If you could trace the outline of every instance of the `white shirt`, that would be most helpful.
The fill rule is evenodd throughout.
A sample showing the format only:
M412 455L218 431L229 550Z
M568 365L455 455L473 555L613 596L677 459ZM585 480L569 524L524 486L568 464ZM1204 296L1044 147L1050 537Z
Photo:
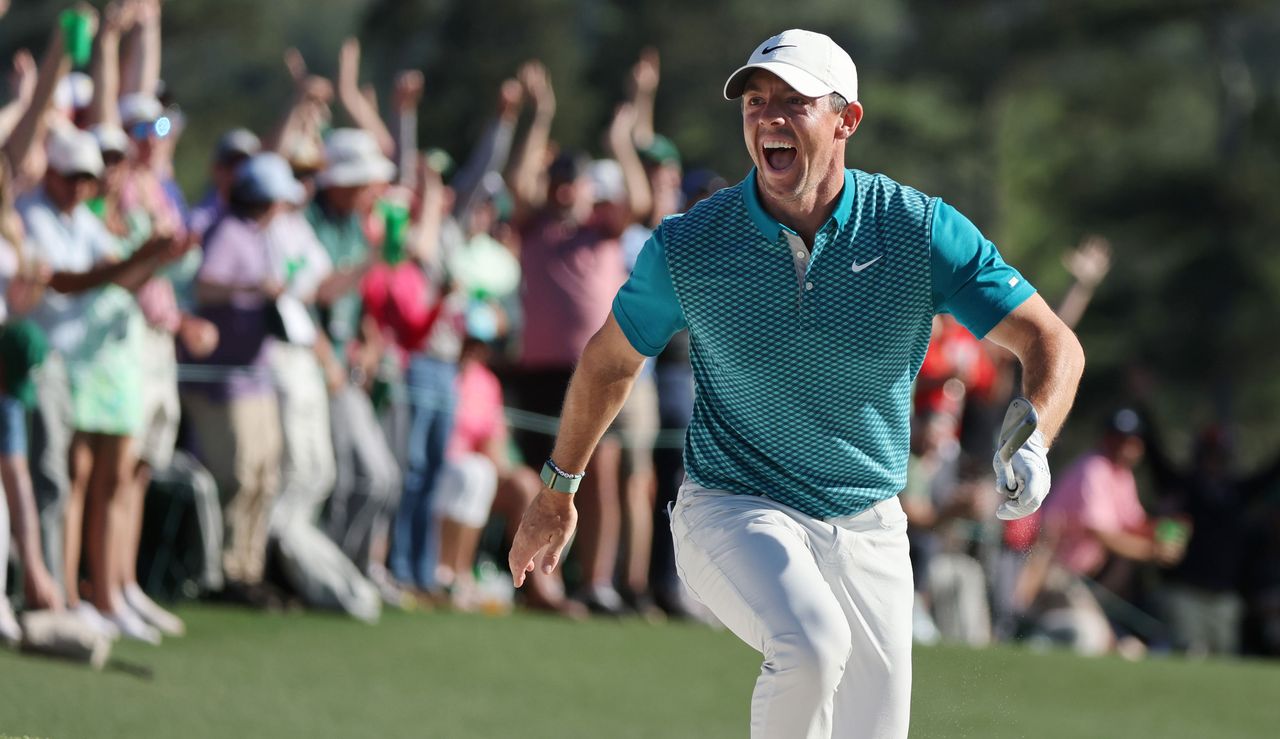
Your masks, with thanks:
M17 208L24 222L32 256L46 264L55 272L81 273L90 271L96 264L118 257L118 243L96 216L83 204L78 205L69 213L60 212L47 197L45 189L41 187L18 202ZM74 295L64 294L47 288L40 303L30 317L47 333L50 349L65 355L73 355L86 336L85 315L96 291L89 291Z

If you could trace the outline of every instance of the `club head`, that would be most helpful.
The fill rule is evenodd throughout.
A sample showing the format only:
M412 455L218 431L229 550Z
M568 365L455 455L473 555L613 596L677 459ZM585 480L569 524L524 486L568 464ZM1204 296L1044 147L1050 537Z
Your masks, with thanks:
M1016 451L1029 439L1038 426L1038 417L1032 404L1026 398L1018 397L1012 400L1005 414L998 440L998 458L1004 467L1006 486L1012 479L1011 460ZM1017 486L1010 488L1006 487L1010 494L1016 496Z

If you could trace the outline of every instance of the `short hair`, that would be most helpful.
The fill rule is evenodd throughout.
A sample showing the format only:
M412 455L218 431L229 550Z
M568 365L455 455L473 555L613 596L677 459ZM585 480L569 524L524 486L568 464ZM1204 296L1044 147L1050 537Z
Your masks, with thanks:
M848 107L849 103L846 98L837 92L831 92L826 98L833 112L838 113L842 113Z

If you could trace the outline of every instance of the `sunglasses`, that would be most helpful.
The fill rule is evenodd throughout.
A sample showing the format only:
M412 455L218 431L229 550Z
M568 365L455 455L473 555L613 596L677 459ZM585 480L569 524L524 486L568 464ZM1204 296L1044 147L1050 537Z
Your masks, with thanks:
M129 133L130 137L136 140L144 140L153 136L160 138L166 137L172 130L172 122L168 116L162 116L154 121L143 121L132 124L129 128Z

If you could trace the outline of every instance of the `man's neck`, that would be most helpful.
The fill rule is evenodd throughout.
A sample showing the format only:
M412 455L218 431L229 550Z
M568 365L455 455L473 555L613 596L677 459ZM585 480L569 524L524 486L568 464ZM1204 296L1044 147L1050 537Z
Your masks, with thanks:
M844 170L836 169L823 179L817 186L791 200L775 200L762 189L757 181L757 189L761 204L765 211L780 223L794 231L812 248L817 232L831 216L840 197L845 180Z

